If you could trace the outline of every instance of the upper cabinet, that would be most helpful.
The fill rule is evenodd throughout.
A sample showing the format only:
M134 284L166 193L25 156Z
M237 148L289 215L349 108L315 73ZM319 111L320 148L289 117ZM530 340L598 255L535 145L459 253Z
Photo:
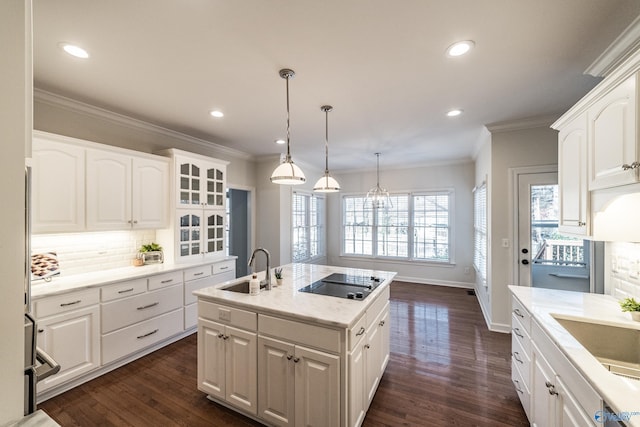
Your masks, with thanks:
M109 230L152 229L168 227L169 162L166 158L36 131L34 132L32 160L32 228L34 233L46 233Z
M85 153L83 148L43 138L39 135L34 135L32 146L32 177L31 181L32 199L31 207L32 221L32 232L37 233L52 233L72 231L83 231L85 226L85 211L84 206L85 184L84 176L85 164Z
M225 184L226 164L199 159L195 159L182 156L175 156L176 168L176 185L178 186L176 194L177 208L186 208L196 206L205 206L211 208L224 208L225 202Z
M612 90L606 93L587 109L589 124L589 180L589 189L594 190L618 186L638 182L639 175L640 145L636 130L637 126L636 106L637 74L634 74Z
M585 236L590 234L589 208L590 194L588 189L587 160L588 143L587 138L587 119L586 114L582 114L561 129L559 133L558 146L559 150L558 157L559 168L558 172L560 203L560 216L559 231Z

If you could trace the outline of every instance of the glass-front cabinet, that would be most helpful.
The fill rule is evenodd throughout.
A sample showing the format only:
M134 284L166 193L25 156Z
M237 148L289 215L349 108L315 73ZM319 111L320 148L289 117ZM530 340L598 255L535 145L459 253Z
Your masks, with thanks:
M179 159L178 173L179 177L178 182L179 185L177 198L178 208L190 206L195 206L200 205L212 207L224 207L225 176L224 165L219 165L214 163L198 162L188 159L183 159Z
M225 231L224 222L224 213L205 210L198 210L184 209L179 211L179 239L178 256L183 259L189 257L204 255L212 256L218 254L224 254L224 235Z

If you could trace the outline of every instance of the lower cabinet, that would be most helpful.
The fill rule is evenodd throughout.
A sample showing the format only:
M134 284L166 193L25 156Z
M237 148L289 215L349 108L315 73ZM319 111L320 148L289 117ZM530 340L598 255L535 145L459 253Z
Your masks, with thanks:
M258 375L259 393L258 397L260 417L277 426L286 426L301 425L340 426L340 359L337 355L308 348L288 342L260 336L258 340Z

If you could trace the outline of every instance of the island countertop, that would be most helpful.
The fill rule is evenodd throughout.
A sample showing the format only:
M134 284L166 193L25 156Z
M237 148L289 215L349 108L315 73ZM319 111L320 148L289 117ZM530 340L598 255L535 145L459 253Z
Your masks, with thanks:
M309 264L295 263L283 266L283 283L269 291L262 290L259 295L252 296L248 294L226 291L221 289L232 283L250 279L251 275L195 291L192 293L203 300L230 305L266 314L273 314L343 328L351 328L373 301L389 286L396 274L395 272ZM383 280L365 300L353 300L301 292L297 291L301 288L325 277L333 273L343 273L351 275L368 277L373 276L378 277ZM265 276L265 272L260 272L257 277L262 280ZM275 285L275 278L272 272L272 281Z

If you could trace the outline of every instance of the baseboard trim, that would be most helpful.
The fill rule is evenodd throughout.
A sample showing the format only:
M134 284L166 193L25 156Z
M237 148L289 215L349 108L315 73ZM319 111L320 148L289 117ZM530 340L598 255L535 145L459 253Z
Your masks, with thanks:
M474 283L452 281L432 279L427 279L414 277L402 276L396 276L394 280L412 283L441 286L461 288L470 289L474 289Z

